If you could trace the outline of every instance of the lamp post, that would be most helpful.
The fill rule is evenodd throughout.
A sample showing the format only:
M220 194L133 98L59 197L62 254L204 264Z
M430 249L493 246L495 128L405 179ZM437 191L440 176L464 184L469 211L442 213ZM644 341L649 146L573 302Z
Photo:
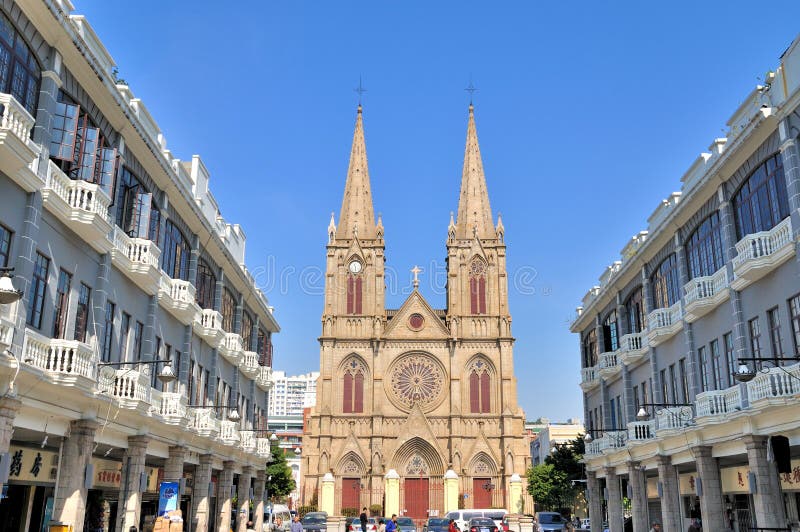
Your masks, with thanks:
M610 429L585 429L586 436L584 438L584 443L591 443L596 436L592 436L592 434L602 433L628 433L627 429L615 428Z
M164 384L174 382L177 378L172 368L171 359L164 360L156 359L158 360L140 361L101 362L97 363L98 367L115 367L135 365L150 365L165 364L157 376L158 380ZM2 282L0 279L0 285Z
M799 361L800 357L791 357L787 358L773 357L738 357L739 365L737 370L733 375L734 380L741 383L746 383L754 379L758 371L751 369L747 362L771 362L775 365L772 366L780 369L789 376L800 381L798 377L787 371L779 364L786 361ZM761 371L765 373L769 371L770 367L762 367Z
M14 267L4 267L0 269L0 304L10 304L20 300L23 295L23 291L15 289L12 282Z
M219 404L210 404L206 405L202 404L189 404L186 408L213 408L217 409L230 410L230 412L227 417L229 421L238 422L241 418L238 411L238 407L234 406Z
M690 421L694 415L691 410L687 411L682 409L676 412L668 409L672 407L690 407L694 405L691 403L643 403L637 413L637 419L641 421L645 421L649 419L650 415L646 409L648 407L659 409L658 413L665 411L674 417L678 421Z

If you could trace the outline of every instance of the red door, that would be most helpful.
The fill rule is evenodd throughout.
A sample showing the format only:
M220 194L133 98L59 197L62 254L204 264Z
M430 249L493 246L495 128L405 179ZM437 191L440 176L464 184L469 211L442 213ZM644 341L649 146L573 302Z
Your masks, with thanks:
M405 506L406 511L405 515L414 519L420 519L424 520L428 517L427 513L429 508L429 478L406 478L404 482Z
M361 478L342 478L342 488L341 509L347 509L345 508L354 509L360 512L360 494Z
M492 508L493 492L494 486L490 478L473 478L473 508L485 509Z

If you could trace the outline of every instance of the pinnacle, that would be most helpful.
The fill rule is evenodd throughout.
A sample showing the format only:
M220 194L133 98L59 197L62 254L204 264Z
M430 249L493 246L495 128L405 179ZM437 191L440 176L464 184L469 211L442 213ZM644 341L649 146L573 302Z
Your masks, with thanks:
M456 227L456 237L460 239L469 239L474 235L481 239L491 239L496 237L495 227L493 223L486 182L482 162L474 117L474 106L470 103L466 144Z
M362 108L359 103L357 114L345 189L337 232L343 238L349 238L357 231L360 239L374 239L376 226L372 201L364 133Z

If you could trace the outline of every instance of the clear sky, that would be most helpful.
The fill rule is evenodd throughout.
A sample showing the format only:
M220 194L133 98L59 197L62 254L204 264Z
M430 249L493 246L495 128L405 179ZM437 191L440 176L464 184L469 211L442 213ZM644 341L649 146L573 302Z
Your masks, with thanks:
M74 0L117 62L120 74L149 108L179 159L199 153L212 173L211 186L226 220L242 224L247 236L247 262L270 299L283 330L275 339L275 367L294 374L318 369L322 278L329 213L340 209L357 103L354 89L363 78L365 128L375 211L384 214L387 266L399 274L387 297L388 307L398 307L404 300L412 265L424 267L420 289L434 307L444 307L444 295L433 283L431 268L443 268L449 212L457 208L469 98L463 89L474 80L477 125L494 216L501 211L505 225L519 399L529 419L544 416L559 420L582 415L578 341L567 329L581 298L632 235L645 227L647 218L662 198L678 188L681 175L722 131L729 116L800 31L800 1L774 1L764 5L742 1L691 2L463 1L138 1Z

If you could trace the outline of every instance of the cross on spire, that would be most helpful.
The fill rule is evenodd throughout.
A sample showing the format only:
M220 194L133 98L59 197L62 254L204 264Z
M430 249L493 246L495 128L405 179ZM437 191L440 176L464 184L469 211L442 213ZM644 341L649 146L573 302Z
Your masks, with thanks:
M418 274L422 272L423 270L416 265L410 270L414 277L413 280L413 284L414 288L418 288L419 284Z
M362 82L361 75L359 78L359 83L358 87L354 88L354 92L358 93L358 102L359 106L361 105L362 101L362 97L363 93L367 92L367 89L364 88Z
M474 86L471 75L470 78L468 86L464 89L464 90L470 94L470 105L474 104L473 103L473 99L474 93L478 91L478 89Z

